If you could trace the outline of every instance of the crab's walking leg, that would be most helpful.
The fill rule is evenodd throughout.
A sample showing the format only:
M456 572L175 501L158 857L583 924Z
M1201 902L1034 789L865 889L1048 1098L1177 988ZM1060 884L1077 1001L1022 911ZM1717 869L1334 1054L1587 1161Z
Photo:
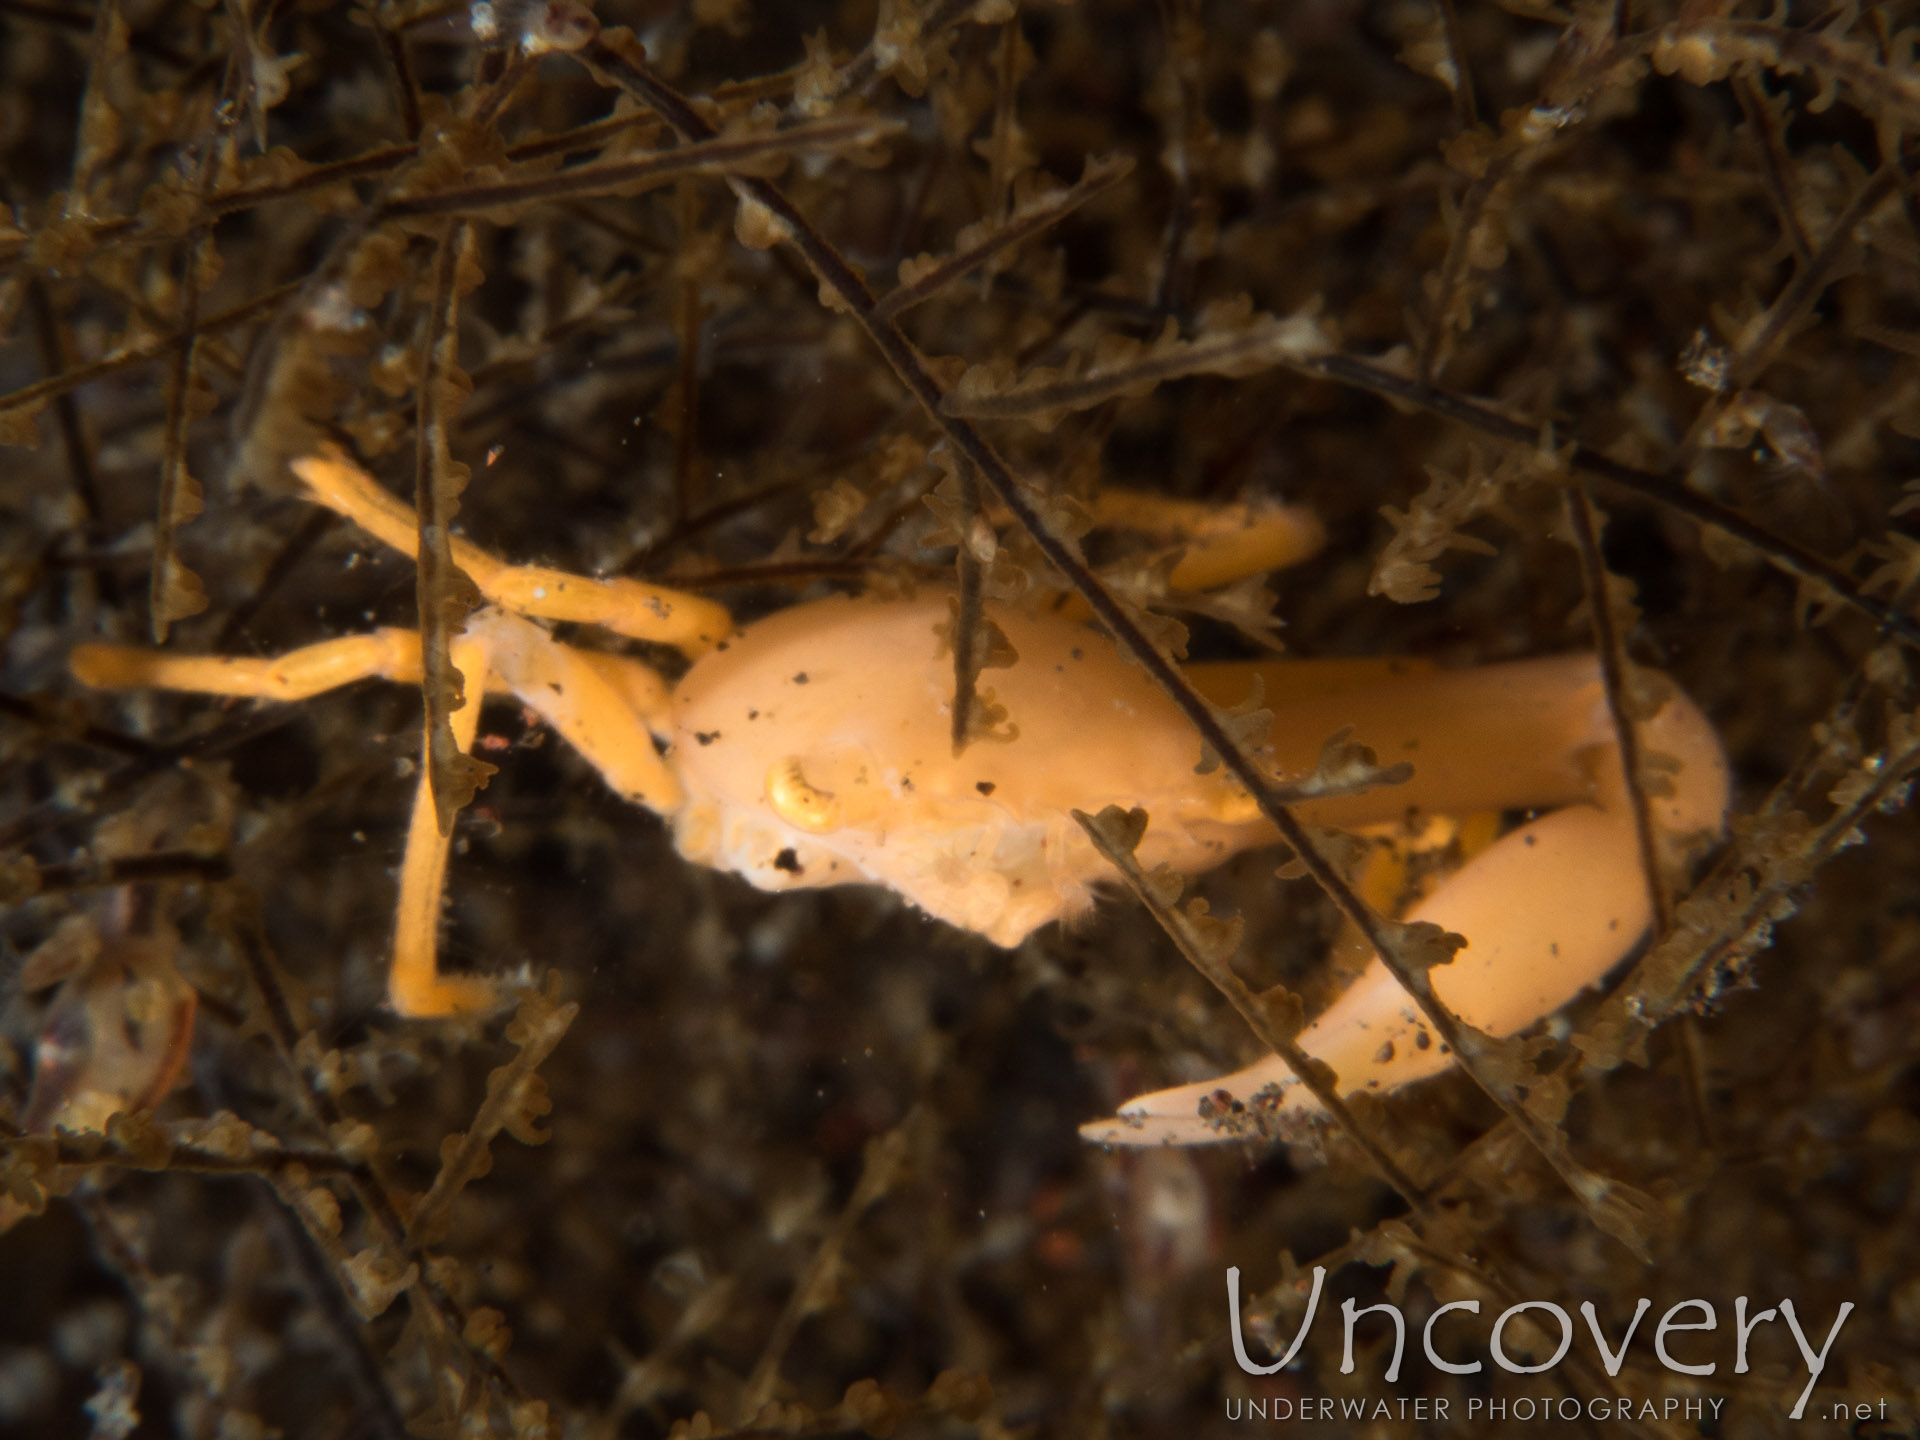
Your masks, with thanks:
M453 661L472 697L488 688L508 691L554 727L625 798L669 814L681 804L681 788L653 747L647 725L664 711L664 684L645 667L618 657L593 654L556 643L538 626L499 611L477 616L453 646ZM442 834L424 765L414 804L402 871L389 990L390 1003L400 1015L432 1018L488 1004L494 992L490 982L474 977L443 977L437 971L437 940L450 837ZM471 748L478 721L479 704L473 700L451 715L456 743L463 751Z
M1460 1018L1495 1035L1508 1035L1555 1010L1604 976L1646 933L1653 913L1630 800L1595 661L1590 655L1414 677L1372 686L1356 673L1353 687L1289 699L1285 666L1268 667L1275 745L1289 769L1308 763L1319 738L1348 723L1388 761L1411 759L1416 769L1409 784L1301 808L1317 823L1357 824L1391 818L1411 806L1430 811L1561 806L1506 835L1475 858L1408 914L1467 937L1468 945L1432 976L1439 998ZM1303 1049L1333 1065L1343 1092L1389 1090L1445 1069L1451 1059L1378 959L1300 1038ZM1119 1119L1084 1127L1087 1138L1121 1144L1194 1143L1227 1138L1200 1118L1201 1103L1227 1097L1273 1116L1311 1110L1317 1104L1274 1056L1232 1076L1138 1097L1123 1107ZM1717 738L1698 708L1677 692L1641 732L1645 750L1679 762L1667 793L1652 799L1655 823L1668 842L1722 830L1728 798L1728 771ZM1217 672L1197 678L1243 693L1247 680Z
M692 658L705 653L728 634L733 626L729 612L720 604L675 590L625 578L600 580L542 567L511 565L457 536L451 542L453 560L493 604L525 616L601 625L625 636L673 645ZM292 466L316 500L350 519L388 545L412 557L418 550L418 518L412 509L335 451L298 459Z
M436 1017L480 1008L489 1003L495 993L490 981L477 977L440 977L437 968L437 941L446 869L452 836L440 830L423 741L422 760L403 857L389 984L389 1002L400 1015L415 1017ZM492 637L485 629L476 627L454 638L451 649L452 664L462 677L467 701L450 715L455 744L462 753L470 749L476 736L482 696L491 677Z
M85 684L102 688L151 687L290 701L371 677L418 683L421 668L419 635L411 630L385 629L367 635L343 637L270 658L185 656L121 646L90 644L76 647L69 660L71 672ZM435 943L449 839L440 834L426 772L423 765L402 866L390 995L395 1008L407 1015L443 1014L483 1003L489 993L483 981L441 981L436 977ZM451 715L456 742L463 751L472 745L488 673L486 630L461 635L453 646L453 662L465 679L469 702Z
M422 677L418 632L386 628L367 634L342 637L269 658L182 655L136 647L92 643L76 646L69 656L69 669L76 679L94 688L160 688L237 697L295 701L374 676L416 685Z
M1168 542L1183 541L1183 552L1168 577L1169 588L1178 594L1210 590L1249 575L1289 567L1314 555L1325 543L1325 528L1317 515L1306 507L1248 503L1218 504L1201 502L1110 486L1097 495L1091 506L1096 525L1131 529Z
M471 747L479 718L478 696L489 690L509 692L554 727L624 797L664 814L680 807L681 787L656 750L649 733L666 727L667 686L648 666L624 657L581 650L555 642L539 626L500 611L482 611L455 642L453 658L471 701L452 715L455 738L462 751ZM184 656L131 647L91 644L75 648L69 666L81 682L100 688L157 687L243 697L296 700L369 677L419 683L421 666L418 632L385 628L369 635L344 637L266 659ZM437 935L449 840L440 834L423 766L402 866L389 997L396 1011L411 1016L442 1015L484 1004L492 991L481 979L444 979L437 974Z

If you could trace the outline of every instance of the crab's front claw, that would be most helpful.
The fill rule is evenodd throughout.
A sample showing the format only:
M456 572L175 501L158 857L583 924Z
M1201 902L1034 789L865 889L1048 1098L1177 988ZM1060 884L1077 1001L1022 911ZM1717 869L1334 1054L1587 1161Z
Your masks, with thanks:
M197 996L173 964L171 943L149 935L112 937L84 969L66 979L51 1005L37 1040L32 1087L22 1125L31 1133L59 1127L71 1131L102 1131L113 1114L153 1107L173 1088L190 1051Z
M1124 1104L1116 1117L1082 1126L1081 1137L1095 1143L1135 1147L1240 1140L1300 1138L1326 1121L1325 1110L1278 1056L1270 1055L1246 1068L1226 1076L1139 1095ZM1332 1065L1345 1091L1391 1089L1441 1071L1448 1063L1444 1047L1436 1045L1415 1007L1381 963L1374 962L1318 1021L1299 1035L1305 1052Z
M1498 667L1492 703L1506 703L1525 686L1564 693L1557 724L1537 727L1569 737L1568 761L1585 754L1593 769L1587 797L1523 824L1476 855L1405 917L1466 938L1466 946L1430 974L1434 993L1453 1016L1493 1036L1510 1036L1559 1009L1625 959L1650 928L1654 912L1633 804L1600 690L1597 667L1589 660ZM1133 1146L1289 1136L1318 1111L1318 1101L1272 1056L1234 1075L1137 1097L1114 1119L1085 1127L1081 1134L1095 1142ZM1298 1040L1303 1051L1333 1067L1341 1094L1389 1092L1448 1068L1452 1054L1378 958ZM1728 767L1713 729L1691 701L1676 692L1640 732L1645 749L1668 759L1670 770L1649 806L1657 834L1676 840L1722 833L1729 796ZM1487 790L1495 794L1510 757L1499 749L1477 756L1471 733L1453 758L1442 748L1445 737L1430 727L1417 764L1444 773L1449 760L1483 759ZM1535 706L1548 722L1557 718L1554 704Z
M1652 916L1632 818L1615 781L1611 806L1577 805L1545 815L1508 834L1470 862L1407 916L1468 938L1465 948L1431 974L1439 1000L1460 1019L1495 1036L1508 1036L1558 1009L1605 975L1640 940ZM1384 964L1376 958L1320 1018L1298 1037L1303 1051L1333 1066L1341 1093L1386 1093L1446 1070L1452 1055ZM1109 1144L1199 1143L1246 1138L1285 1138L1320 1107L1317 1100L1272 1056L1244 1070L1217 1080L1138 1097L1123 1107L1119 1121L1088 1135ZM1130 1128L1136 1116L1147 1121L1152 1135Z
M1080 1126L1080 1136L1090 1143L1135 1147L1194 1144L1214 1140L1278 1138L1297 1127L1312 1124L1315 1111L1288 1101L1294 1094L1304 1094L1279 1058L1273 1057L1237 1074L1140 1095L1127 1102L1114 1117Z

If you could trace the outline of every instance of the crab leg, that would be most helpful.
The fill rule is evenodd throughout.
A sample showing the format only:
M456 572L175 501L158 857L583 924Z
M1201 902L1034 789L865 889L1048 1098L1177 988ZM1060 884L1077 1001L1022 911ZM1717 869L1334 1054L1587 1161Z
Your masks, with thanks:
M1384 761L1413 760L1414 776L1407 784L1301 807L1315 823L1353 825L1391 819L1406 812L1558 806L1493 843L1408 914L1467 937L1468 945L1432 976L1440 1000L1465 1021L1495 1035L1509 1035L1555 1010L1601 978L1639 942L1651 924L1652 908L1627 787L1594 658L1570 657L1369 683L1363 671L1311 673L1289 665L1261 666L1276 716L1272 739L1284 769L1306 768L1319 738L1350 723ZM1383 1092L1438 1072L1451 1060L1378 958L1300 1038L1303 1049L1334 1066L1343 1092ZM1278 1121L1318 1108L1275 1056L1230 1076L1141 1096L1123 1106L1119 1118L1083 1128L1086 1138L1116 1144L1202 1143L1229 1137L1200 1118L1202 1101L1223 1104L1223 1094ZM1657 828L1668 842L1721 832L1728 798L1727 768L1716 737L1698 708L1677 692L1642 730L1645 749L1679 762L1669 789L1652 801ZM1216 699L1239 698L1248 684L1244 667L1197 667L1196 682Z
M420 678L420 644L417 632L387 628L374 633L318 643L275 658L182 656L130 647L94 644L76 647L69 661L71 672L85 684L103 688L150 686L235 696L296 700L372 676L417 683ZM438 978L436 956L440 903L450 838L440 834L426 771L422 768L403 859L389 990L394 1008L404 1015L439 1015L483 1005L492 992L483 980ZM474 698L484 693L489 677L490 633L482 624L455 639L452 659ZM480 709L476 698L451 714L456 742L463 751L472 745Z
M554 641L540 627L502 611L483 611L454 644L454 662L471 694L507 691L548 722L625 798L667 814L681 805L681 787L652 744L649 731L665 729L667 687L650 668L632 659L577 649ZM387 629L307 646L282 656L263 658L184 656L132 647L92 644L77 647L69 660L74 677L96 688L157 687L233 696L295 701L369 677L416 683L420 680L420 644L417 631ZM403 1016L442 1015L484 1004L492 990L481 979L442 979L437 972L437 932L449 841L440 833L423 769L404 853L390 987L390 1002ZM477 702L452 712L456 743L470 749L480 716Z
M532 624L495 611L474 617L469 629L487 634L495 646L494 669L486 678L491 693L511 693L555 728L623 797L668 814L681 803L678 783L643 734L666 731L668 687L650 667L629 658L563 645ZM371 633L322 642L275 657L184 656L138 647L90 643L75 647L69 659L70 672L83 683L98 689L151 688L294 702L371 677L418 684L421 675L419 636L413 630L385 628Z
M707 652L733 628L730 613L720 604L674 590L626 578L600 580L543 567L511 565L457 536L451 542L453 560L491 603L524 616L601 625L627 637L674 645L691 658ZM334 450L296 460L292 465L314 499L350 519L383 542L409 556L417 554L419 521L415 511Z
M488 1004L494 994L492 984L479 977L441 977L437 970L437 939L451 834L441 832L427 765L421 764L402 862L392 961L389 974L389 1002L400 1015L415 1017L433 1017L477 1009ZM453 639L451 661L467 686L468 701L449 716L456 746L463 752L471 748L477 732L480 704L490 673L493 647L487 631L471 629Z
M282 656L266 658L182 655L136 647L92 643L76 646L69 658L70 672L85 685L105 689L152 687L236 697L296 701L373 676L416 685L422 677L418 632L387 627L367 634L348 636L304 647Z
M1220 504L1186 500L1119 487L1105 487L1090 505L1096 524L1133 530L1166 542L1183 542L1183 552L1167 578L1174 593L1192 593L1216 588L1248 575L1289 567L1315 555L1325 543L1325 528L1317 515L1306 507L1248 503Z

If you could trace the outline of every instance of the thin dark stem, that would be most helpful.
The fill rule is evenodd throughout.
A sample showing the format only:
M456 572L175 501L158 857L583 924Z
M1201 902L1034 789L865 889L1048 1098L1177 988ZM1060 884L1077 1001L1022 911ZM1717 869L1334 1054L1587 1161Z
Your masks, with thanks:
M678 187L677 201L681 263L675 319L679 356L677 395L678 422L675 437L674 472L677 522L683 522L692 515L705 497L697 463L702 331L704 316L700 283L690 257L695 242L699 216L699 191L684 179Z
M86 724L76 732L70 728L69 718L44 702L39 703L0 691L0 714L44 730L51 736L66 740L77 740L87 745L126 757L144 758L153 755L155 747L144 739L91 723Z
M282 1203L270 1185L255 1186L262 1223L285 1254L315 1310L336 1341L335 1351L342 1377L355 1393L358 1420L383 1440L402 1440L409 1434L397 1400L367 1334L367 1329L341 1289L340 1281L323 1249Z
M381 24L378 30L382 48L391 68L401 111L402 127L409 140L417 141L421 135L422 122L419 83L405 34Z
M1165 153L1173 184L1162 240L1161 270L1155 296L1155 308L1163 314L1172 314L1184 304L1187 278L1186 243L1197 202L1194 186L1194 161L1189 142L1196 119L1197 103L1189 77L1183 72L1172 0L1159 0L1158 8L1163 32L1167 65L1174 67L1175 96L1163 123L1171 133L1166 136Z
M261 610L318 542L338 523L339 517L331 510L315 507L275 555L259 584L231 612L223 624L213 649L215 653L231 653Z
M40 867L37 873L36 893L90 889L174 879L213 881L227 878L231 872L231 857L226 854L206 854L192 850L162 851L105 859L83 859Z
M61 1132L54 1139L56 1162L62 1166L114 1168L149 1171L162 1170L218 1176L260 1176L298 1167L315 1174L348 1176L357 1173L359 1166L332 1150L307 1147L252 1148L246 1155L239 1157L202 1150L186 1143L149 1154L132 1152L106 1138L74 1137ZM43 1137L29 1136L19 1143L40 1143Z
M450 835L457 812L467 805L492 768L463 754L452 727L451 712L483 701L484 676L465 676L452 662L452 640L479 599L472 582L453 560L451 527L466 478L451 456L447 432L448 410L458 406L461 390L456 380L459 324L458 276L472 229L464 219L445 226L435 260L432 298L421 343L420 379L416 392L414 505L418 518L416 589L426 733L425 759L441 835ZM473 679L472 694L464 685L467 678Z
M1672 927L1672 899L1660 861L1657 834L1645 786L1641 740L1626 698L1628 656L1610 601L1609 575L1601 548L1595 508L1585 485L1568 490L1567 510L1588 596L1591 622L1609 714L1619 748L1627 794L1631 806L1642 866L1658 937L1667 933Z
M614 195L670 177L746 164L777 154L860 145L884 138L897 126L858 118L817 122L774 133L722 138L716 137L629 160L584 165L561 172L400 198L388 202L377 211L376 220L430 215L469 214L503 206L567 197Z
M206 597L197 577L180 561L176 548L177 528L201 511L200 487L187 471L186 443L196 375L202 271L214 254L211 222L198 226L181 248L180 306L177 327L181 342L172 350L150 572L149 601L151 630L156 644L165 644L172 623L205 609ZM223 134L208 135L200 159L200 188L204 194L214 172L218 153L227 141Z
M976 705L980 663L984 568L970 546L968 533L983 513L978 477L971 467L961 466L960 484L964 497L964 519L955 554L957 604L952 617L951 641L953 654L954 689L951 707L951 745L957 757L968 745Z
M1082 179L1070 188L1042 202L1023 206L978 242L952 254L910 282L900 284L877 302L877 314L889 320L928 300L992 259L1061 221L1074 210L1132 174L1132 162L1121 156L1104 161L1090 162Z
M789 493L797 487L794 481L784 479L727 500L718 502L687 517L656 538L650 540L618 567L615 573L623 575L638 575L645 572L650 562L692 536L714 528L768 501ZM676 576L675 584L685 582Z
M1673 897L1660 857L1655 823L1644 780L1641 737L1626 700L1628 654L1611 605L1609 575L1600 544L1600 523L1588 488L1582 484L1567 491L1567 509L1589 601L1590 616L1608 709L1618 743L1624 781L1654 919L1653 934L1655 944L1673 930ZM1675 1048L1685 1082L1696 1135L1704 1148L1712 1146L1713 1130L1701 1063L1699 1037L1692 1016L1683 1016Z
M101 538L103 502L91 447L71 390L56 390L52 392L54 413L71 482L84 514L83 529L95 540ZM26 296L42 366L49 376L43 387L69 370L70 358L65 330L55 312L44 281L36 276L26 285ZM119 604L119 582L113 575L104 573L98 579L102 599L113 606ZM5 399L0 397L0 408L8 408Z

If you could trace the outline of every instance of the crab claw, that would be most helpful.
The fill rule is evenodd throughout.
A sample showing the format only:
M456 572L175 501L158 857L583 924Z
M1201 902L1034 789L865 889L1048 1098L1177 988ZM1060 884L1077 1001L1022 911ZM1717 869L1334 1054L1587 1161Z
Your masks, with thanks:
M1454 703L1423 712L1413 787L1474 761L1482 794L1511 802L1501 786L1523 768L1559 755L1569 775L1580 775L1583 756L1589 778L1585 794L1522 796L1528 807L1572 800L1529 821L1478 853L1405 916L1466 939L1463 947L1430 974L1436 997L1461 1021L1496 1037L1513 1035L1564 1006L1624 960L1654 924L1654 914L1632 798L1592 656L1522 662L1432 678L1422 683ZM1317 1100L1274 1055L1237 1074L1139 1096L1122 1106L1117 1117L1082 1127L1082 1137L1100 1144L1136 1146L1295 1137L1325 1116ZM1452 1054L1383 962L1375 958L1324 1014L1298 1036L1301 1050L1333 1067L1341 1095L1389 1092L1447 1069ZM1728 765L1715 733L1701 710L1677 691L1640 727L1640 743L1669 762L1648 802L1656 834L1671 843L1723 833L1729 797ZM1471 716L1455 740L1435 716ZM1489 721L1503 715L1517 728L1502 736ZM1324 715L1305 726L1307 733L1327 734ZM1379 712L1361 717L1384 730Z
M86 967L66 980L50 1006L37 1039L32 1087L22 1125L28 1132L103 1130L113 1114L152 1107L171 1089L189 1055L197 995L173 964L171 943L153 936L120 936L110 939Z

